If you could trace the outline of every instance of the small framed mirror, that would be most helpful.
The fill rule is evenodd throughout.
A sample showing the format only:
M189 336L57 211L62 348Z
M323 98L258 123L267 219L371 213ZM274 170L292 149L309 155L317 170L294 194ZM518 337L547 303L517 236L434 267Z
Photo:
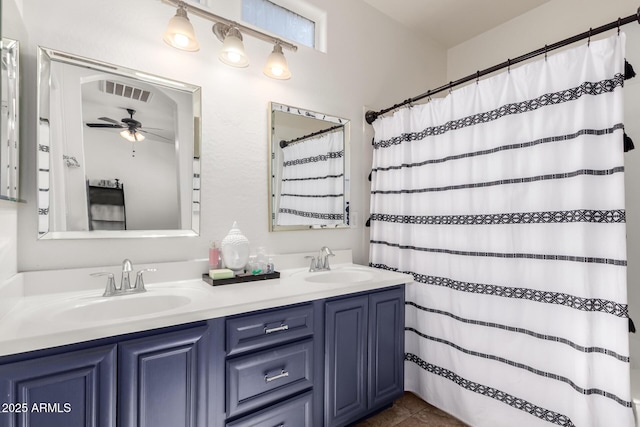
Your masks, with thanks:
M17 201L19 197L19 93L20 78L19 59L19 42L8 38L1 38L1 85L0 92L1 98L0 147L0 198L8 200Z
M270 231L337 228L349 228L349 147L350 121L339 117L273 102L269 106L269 143L270 147L269 176L269 217Z
M200 142L201 90L197 86L67 53L41 47L38 51L38 211L39 215L38 234L41 239L74 239L180 236L194 236L199 234Z

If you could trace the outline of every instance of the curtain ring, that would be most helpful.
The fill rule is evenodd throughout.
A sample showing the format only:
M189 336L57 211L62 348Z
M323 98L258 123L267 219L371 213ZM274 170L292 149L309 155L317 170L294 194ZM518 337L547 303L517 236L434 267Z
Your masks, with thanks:
M508 59L507 62L507 69L508 73L510 73L511 59Z
M449 94L452 94L452 91L453 83L454 82L450 81L449 86Z
M480 83L479 82L480 75L480 71L478 70L476 74L476 84Z
M589 29L588 38L588 42L587 46L589 47L590 45L592 32L592 28Z
M545 43L544 52L544 57L545 61L547 61L548 47Z
M617 33L618 37L620 34L621 20L620 16L617 21Z

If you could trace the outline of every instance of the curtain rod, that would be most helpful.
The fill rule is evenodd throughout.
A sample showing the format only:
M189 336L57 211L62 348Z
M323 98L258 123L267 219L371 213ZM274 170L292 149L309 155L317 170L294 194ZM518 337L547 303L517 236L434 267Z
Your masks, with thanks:
M330 132L337 129L345 127L343 125L336 125L329 128L318 131L294 139L288 140L290 141L281 140L279 144L281 148L284 148L291 144L301 141L308 138Z
M396 109L428 97L434 94L450 89L454 87L480 78L486 75L537 56L568 45L584 39L589 39L593 36L616 28L620 29L620 26L635 22L640 23L640 6L636 13L624 18L619 18L615 21L596 28L592 28L585 32L533 51L528 53L493 66L444 85L435 89L432 89L422 94L404 101L391 107L378 111L366 111L365 118L368 124L372 124L379 116Z

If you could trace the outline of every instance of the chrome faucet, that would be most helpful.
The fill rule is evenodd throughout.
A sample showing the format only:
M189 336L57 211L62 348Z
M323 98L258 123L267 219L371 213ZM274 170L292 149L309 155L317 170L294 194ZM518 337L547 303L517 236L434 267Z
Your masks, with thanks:
M309 270L309 272L324 271L330 271L329 257L336 255L327 247L323 246L320 250L317 257L311 256L306 256L304 257L311 260Z
M129 259L125 259L122 263L122 267L121 280L120 290L125 291L131 289L130 280L130 274L133 270L133 266L131 261Z
M318 256L318 264L317 268L320 270L330 270L329 259L329 257L332 257L336 255L331 251L331 249L325 246L324 246L320 249L320 253Z
M133 270L133 264L129 259L125 259L122 264L121 280L120 287L116 287L115 279L113 273L103 272L92 273L91 276L107 276L107 282L103 296L106 297L122 295L134 293L139 293L146 292L146 289L144 285L143 274L146 271L156 271L156 268L150 268L139 270L136 275L136 279L135 284L131 287L130 274Z

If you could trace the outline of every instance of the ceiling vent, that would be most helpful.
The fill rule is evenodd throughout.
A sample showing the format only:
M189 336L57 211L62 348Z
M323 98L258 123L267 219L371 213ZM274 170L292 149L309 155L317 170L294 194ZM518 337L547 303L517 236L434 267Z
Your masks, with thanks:
M106 93L107 93L135 100L147 103L151 100L152 94L150 91L142 89L132 86L113 81L107 80L102 80L101 83L101 89Z

